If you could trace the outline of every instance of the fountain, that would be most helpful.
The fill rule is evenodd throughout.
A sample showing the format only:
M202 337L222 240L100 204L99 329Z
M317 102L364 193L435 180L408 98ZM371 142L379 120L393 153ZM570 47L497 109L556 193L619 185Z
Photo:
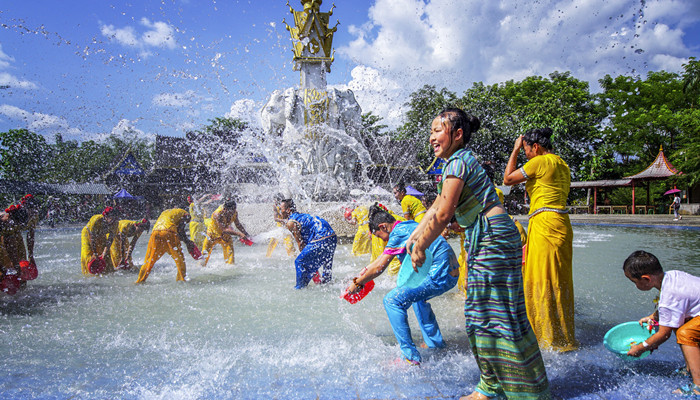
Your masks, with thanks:
M353 257L349 243L339 243L334 261L334 282L295 291L293 262L281 249L266 259L266 235L273 224L269 204L241 204L241 220L259 240L253 247L237 246L235 266L226 265L220 252L216 252L205 269L187 258L189 283L175 283L175 263L167 256L157 263L146 285L134 286L135 271L121 271L105 277L87 278L80 273L80 225L38 229L35 254L40 276L15 296L0 295L0 355L4 368L0 383L3 399L47 398L194 399L220 398L225 399L450 399L471 392L480 375L464 333L463 300L456 290L431 301L448 346L443 350L426 350L420 369L395 362L400 352L382 305L382 297L396 285L389 276L378 277L376 289L355 306L338 298L348 279L368 263L368 257ZM622 274L621 265L628 253L639 247L656 254L666 268L679 268L699 276L700 264L694 250L700 246L698 231L676 229L575 225L573 258L579 350L568 354L543 353L553 393L563 399L676 398L669 393L682 379L667 377L683 362L677 347L669 342L643 361L627 364L603 348L603 333L618 323L650 314L655 293L639 292ZM329 13L319 13L320 1L305 0L303 11L293 11L296 26L290 27L303 86L274 92L261 113L267 141L259 149L271 164L281 164L280 180L292 194L317 201L313 213L336 207L329 200L343 199L352 188L366 184L354 171L355 163L367 161L366 150L357 143L360 109L351 93L326 88L325 76L333 59L329 40L335 28L328 28ZM132 257L143 261L149 234L142 235ZM419 342L421 336L412 320L414 339ZM457 250L461 244L452 238L449 243Z
M351 90L327 89L326 73L330 73L333 60L332 47L333 35L337 28L328 26L333 7L329 12L320 12L321 0L302 0L303 10L297 11L290 7L294 20L294 26L285 25L293 40L294 69L300 71L300 87L274 91L261 111L262 127L268 138L279 145L275 147L277 156L272 156L281 169L282 187L296 195L300 187L306 191L307 196L316 201L329 201L345 199L352 188L367 184L367 178L362 167L359 178L355 176L357 162L366 165L371 164L371 157L360 140L361 118L361 109Z

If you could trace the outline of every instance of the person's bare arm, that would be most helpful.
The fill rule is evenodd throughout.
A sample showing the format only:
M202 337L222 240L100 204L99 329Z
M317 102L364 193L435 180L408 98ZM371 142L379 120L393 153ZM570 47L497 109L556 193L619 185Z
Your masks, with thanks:
M416 240L411 252L414 270L423 265L425 261L425 251L442 232L449 222L454 214L457 205L464 185L464 181L454 176L448 176L443 183L442 191L431 209L434 209L434 213L426 223L421 235Z
M520 150L523 146L523 138L521 134L516 140L511 154L504 173L504 184L510 186L527 181L521 170L517 168L517 160Z
M301 236L300 227L299 222L292 220L285 220L285 225L292 234L298 245L300 252L304 248L306 244Z
M350 284L346 290L350 293L356 293L368 282L381 275L389 265L395 256L387 254L382 254L366 267Z

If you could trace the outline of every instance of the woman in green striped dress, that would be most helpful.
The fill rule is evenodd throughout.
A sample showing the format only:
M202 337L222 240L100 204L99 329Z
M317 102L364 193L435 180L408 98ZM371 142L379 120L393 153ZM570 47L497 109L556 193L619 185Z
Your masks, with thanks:
M454 215L460 225L466 229L465 247L468 253L468 282L465 306L466 328L469 342L481 373L480 380L473 393L463 399L485 399L504 396L515 399L550 399L548 380L538 344L528 320L524 301L521 266L522 254L519 232L499 201L495 187L470 151L464 148L480 125L479 120L459 109L446 109L435 118L431 127L430 143L436 156L446 160L438 197L406 245L416 242L412 252L413 266L421 266L425 259L425 250L442 231Z

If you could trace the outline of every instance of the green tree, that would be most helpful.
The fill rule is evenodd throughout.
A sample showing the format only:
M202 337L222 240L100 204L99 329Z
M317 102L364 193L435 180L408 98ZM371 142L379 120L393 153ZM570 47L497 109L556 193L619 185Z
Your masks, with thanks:
M601 104L606 108L608 117L603 133L607 143L611 144L625 165L624 169L630 173L651 162L656 156L661 145L667 150L672 151L676 149L677 136L682 133L679 129L677 114L689 107L688 99L682 89L682 83L677 74L662 71L656 72L651 71L645 80L638 77L619 76L613 79L608 75L600 80L603 91L600 95Z
M5 179L32 181L40 180L45 169L45 162L50 157L51 150L44 137L35 133L31 132L26 129L12 129L8 131L0 133L0 176Z
M405 115L405 121L398 129L393 138L399 140L409 140L413 142L418 153L417 158L421 166L425 168L430 165L434 157L432 149L429 145L428 140L431 124L436 115L446 107L451 107L458 106L458 99L455 93L450 91L445 88L438 90L433 85L426 85L414 92L410 95L409 100L405 105L408 109Z
M694 57L690 57L688 63L683 64L684 71L683 75L683 92L690 97L691 104L694 106L700 104L700 62Z
M546 78L535 76L526 78L519 82L509 81L502 85L503 94L513 115L511 119L519 135L533 128L550 127L554 132L552 139L555 152L566 161L575 177L590 169L587 164L591 153L595 153L597 148L602 145L599 128L604 115L604 109L598 104L595 96L590 93L588 83L575 78L568 72L553 72ZM513 134L511 142L516 138Z

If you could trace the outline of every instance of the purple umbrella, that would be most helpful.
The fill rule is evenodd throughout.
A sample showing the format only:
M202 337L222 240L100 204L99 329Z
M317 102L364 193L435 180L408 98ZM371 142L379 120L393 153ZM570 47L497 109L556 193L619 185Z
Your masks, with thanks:
M671 189L665 192L664 195L679 193L681 192L681 190L674 188L675 189Z
M423 196L423 193L420 192L411 186L406 186L406 194L419 197L419 196Z

